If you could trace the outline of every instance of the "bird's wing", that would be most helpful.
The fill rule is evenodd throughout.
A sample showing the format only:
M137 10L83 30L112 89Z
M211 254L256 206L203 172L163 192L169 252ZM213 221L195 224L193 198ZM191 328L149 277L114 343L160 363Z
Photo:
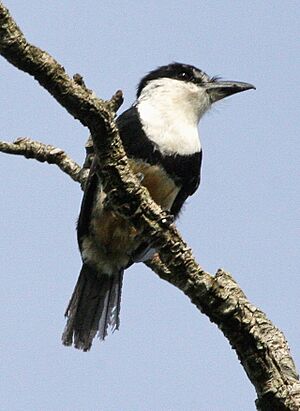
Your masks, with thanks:
M83 196L80 212L77 224L77 235L79 248L81 244L81 239L89 233L90 221L93 207L98 188L99 184L99 180L96 171L97 166L96 164L96 160L93 160L90 170Z
M180 182L180 190L177 195L171 208L171 212L176 218L182 206L188 197L194 194L200 184L201 172L202 155L202 151L200 151L191 155L183 156L177 156L175 160L172 160L177 163L176 168L176 176ZM166 167L167 171L168 169L167 165ZM172 172L172 170L169 171Z

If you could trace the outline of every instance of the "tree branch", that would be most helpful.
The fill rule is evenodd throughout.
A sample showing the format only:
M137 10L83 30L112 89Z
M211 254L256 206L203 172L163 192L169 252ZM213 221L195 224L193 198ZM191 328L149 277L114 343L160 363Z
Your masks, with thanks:
M60 169L68 175L76 182L83 182L85 179L82 173L82 168L63 151L62 149L36 141L34 141L28 138L20 138L12 143L3 141L0 141L0 152L10 154L21 155L28 159L34 159L40 162L46 162L49 164L53 164L57 165Z
M114 121L115 113L123 98L120 94L108 102L99 99L87 88L79 77L69 78L63 68L47 53L27 43L23 35L10 16L6 8L0 2L0 53L16 67L30 74L71 114L90 130L96 155L99 161L99 174L109 194L108 206L127 219L143 233L143 237L160 251L148 264L159 276L184 292L198 309L209 317L211 321L217 324L235 350L250 380L255 387L258 397L256 405L259 410L300 410L300 386L299 379L284 336L266 317L261 311L252 305L229 274L220 269L214 277L207 273L195 262L191 251L183 241L168 215L151 199L147 190L141 186L131 171ZM66 164L75 164L77 179L72 179L82 183L82 175L77 164L68 159ZM44 158L51 158L50 152L55 152L55 148L43 145ZM54 162L70 176L70 167L59 166L63 161ZM32 157L41 161L37 150L31 150ZM27 148L14 154L29 156ZM10 147L16 149L17 141Z

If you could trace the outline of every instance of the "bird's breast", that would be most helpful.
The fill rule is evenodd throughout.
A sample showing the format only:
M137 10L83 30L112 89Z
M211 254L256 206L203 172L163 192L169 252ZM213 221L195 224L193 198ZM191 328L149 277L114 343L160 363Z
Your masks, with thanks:
M147 188L153 200L165 210L170 210L171 207L181 187L176 184L175 182L166 172L160 165L150 165L149 163L139 160L129 160L130 166L135 174L140 176L141 180L141 184Z

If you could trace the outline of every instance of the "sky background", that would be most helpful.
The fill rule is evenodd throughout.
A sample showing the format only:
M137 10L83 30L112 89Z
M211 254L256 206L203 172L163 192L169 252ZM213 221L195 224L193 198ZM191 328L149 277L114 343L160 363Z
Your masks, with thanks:
M48 51L62 64L70 75L80 72L88 87L104 98L108 98L119 88L126 94L122 111L134 101L137 82L144 74L157 66L177 61L193 64L211 75L219 75L228 80L239 80L255 84L258 90L245 92L222 101L211 110L199 124L204 153L201 188L187 203L178 225L183 237L193 249L198 262L213 274L220 266L231 272L252 303L262 309L285 334L296 362L300 363L299 197L299 75L300 71L299 34L300 4L296 1L148 1L39 1L4 0L7 6L30 42ZM111 411L253 411L256 394L232 349L216 326L200 313L180 291L160 279L141 263L126 271L122 298L121 329L102 343L96 340L89 354L62 346L60 340L65 321L63 314L75 284L81 264L76 242L75 226L82 194L78 185L56 167L19 157L0 154L1 201L0 206L1 325L0 344L0 409L12 411L92 410ZM28 75L17 70L0 58L0 138L9 141L24 136L63 148L78 162L82 163L88 131L76 121Z

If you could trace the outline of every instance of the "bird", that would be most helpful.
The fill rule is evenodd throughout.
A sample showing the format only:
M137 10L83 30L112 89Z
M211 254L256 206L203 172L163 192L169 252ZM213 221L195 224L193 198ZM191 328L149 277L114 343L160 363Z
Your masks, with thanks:
M153 200L175 220L178 216L187 198L194 194L200 183L202 151L198 128L199 121L214 103L234 94L255 88L252 84L236 81L224 81L217 77L211 77L201 70L192 65L175 62L155 69L146 74L138 84L135 103L115 120L132 171L138 178L141 184L147 188ZM97 166L95 158L90 170L83 198L77 226L77 236L82 259L82 268L75 288L65 314L67 321L62 338L62 343L86 351L90 350L93 341L97 334L101 341L107 336L109 327L113 331L119 328L122 285L124 270L136 262L145 261L153 256L157 251L143 240L139 232L126 220L104 206L104 202L107 195L96 171Z

